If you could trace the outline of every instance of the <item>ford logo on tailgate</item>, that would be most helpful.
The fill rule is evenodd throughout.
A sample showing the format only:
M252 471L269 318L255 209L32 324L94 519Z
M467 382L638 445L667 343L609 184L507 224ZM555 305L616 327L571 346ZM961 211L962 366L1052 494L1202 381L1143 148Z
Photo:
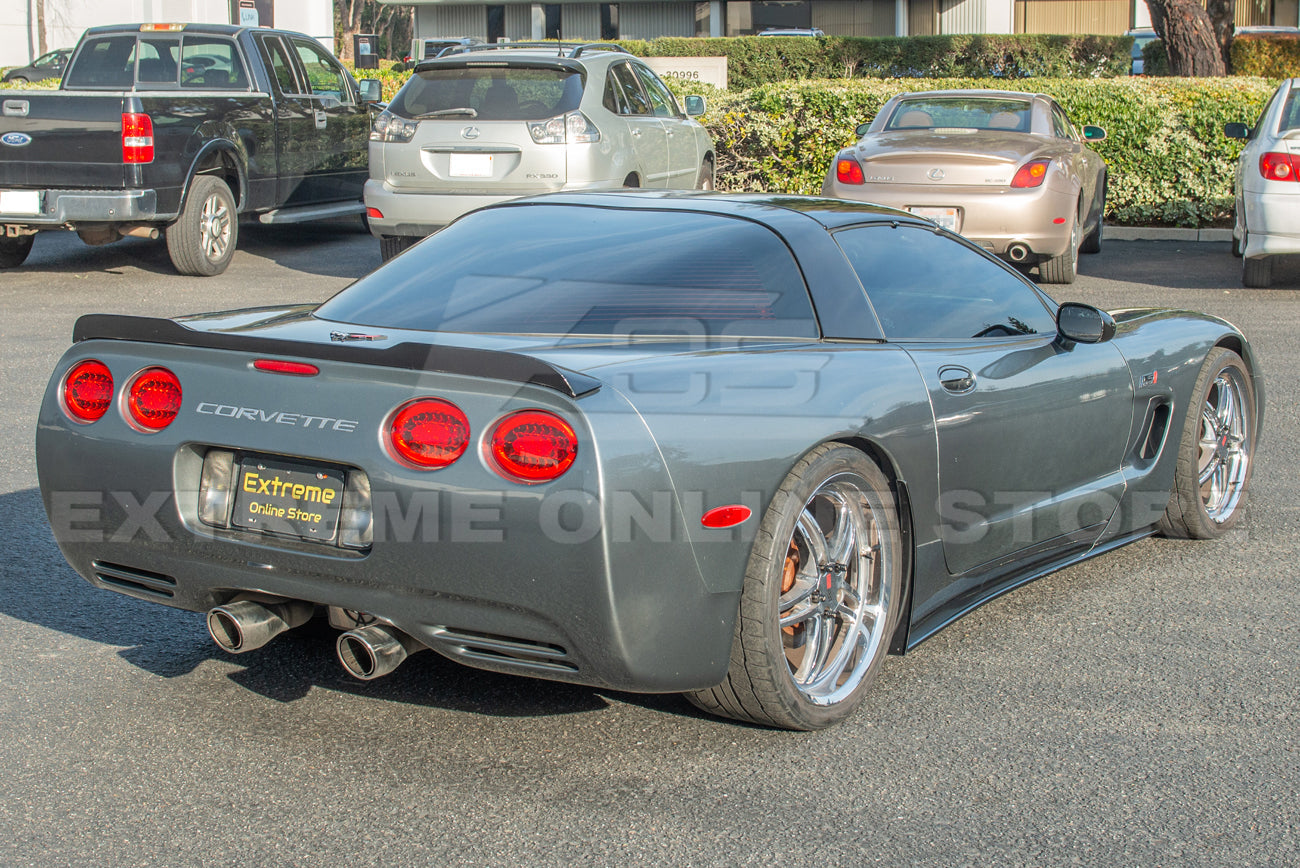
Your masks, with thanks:
M0 137L0 142L6 145L18 147L27 145L33 140L29 135L19 132L10 132Z

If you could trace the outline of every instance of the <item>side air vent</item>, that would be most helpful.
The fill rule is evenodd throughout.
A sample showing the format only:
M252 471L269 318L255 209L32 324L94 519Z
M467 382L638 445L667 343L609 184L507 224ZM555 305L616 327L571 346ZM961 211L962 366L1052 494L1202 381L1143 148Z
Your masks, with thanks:
M1170 416L1170 406L1166 401L1153 402L1148 409L1147 419L1144 426L1145 435L1140 442L1138 453L1138 458L1143 461L1152 461L1160 454L1168 428Z
M155 597L173 598L175 593L176 580L172 577L144 570L98 561L92 563L95 572L95 576L100 582L127 592Z
M567 651L561 646L520 639L466 631L458 631L437 627L434 634L443 652L451 655L478 660L499 665L510 665L538 670L569 673L578 671L578 667L567 661Z

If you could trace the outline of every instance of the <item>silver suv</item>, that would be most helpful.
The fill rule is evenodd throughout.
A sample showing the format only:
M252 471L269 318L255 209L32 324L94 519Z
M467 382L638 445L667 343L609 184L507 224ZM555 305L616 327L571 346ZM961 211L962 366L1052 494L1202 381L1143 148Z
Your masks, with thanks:
M693 117L706 110L703 97L686 96L684 112L668 88L643 62L616 46L599 44L513 43L468 47L418 65L414 73L372 125L369 156L370 176L363 191L372 233L379 238L385 261L470 210L508 199L545 192L612 189L621 187L713 189L715 153L710 135Z

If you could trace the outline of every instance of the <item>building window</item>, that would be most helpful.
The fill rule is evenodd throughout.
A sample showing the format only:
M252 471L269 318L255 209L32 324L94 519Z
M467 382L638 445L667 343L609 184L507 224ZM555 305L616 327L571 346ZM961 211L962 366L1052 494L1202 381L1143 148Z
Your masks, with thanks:
M605 40L617 40L619 36L619 8L617 4L600 4L600 24L601 30L600 39Z
M544 12L544 39L553 40L558 40L562 38L562 8L560 4L545 4L543 8Z
M505 36L505 5L487 5L486 10L486 38L489 43L496 43Z

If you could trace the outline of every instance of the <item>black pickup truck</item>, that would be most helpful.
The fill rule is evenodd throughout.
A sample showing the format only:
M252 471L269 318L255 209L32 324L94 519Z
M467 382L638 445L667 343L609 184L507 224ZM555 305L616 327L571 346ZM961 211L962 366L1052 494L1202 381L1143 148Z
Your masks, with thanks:
M226 269L236 247L240 215L257 215L265 223L297 222L364 213L362 190L366 177L371 105L380 97L378 81L357 82L318 41L300 33L224 25L186 24L95 26L83 34L57 91L0 90L0 269L21 266L40 230L74 230L89 245L105 244L125 236L165 237L172 263L181 274L214 275Z

